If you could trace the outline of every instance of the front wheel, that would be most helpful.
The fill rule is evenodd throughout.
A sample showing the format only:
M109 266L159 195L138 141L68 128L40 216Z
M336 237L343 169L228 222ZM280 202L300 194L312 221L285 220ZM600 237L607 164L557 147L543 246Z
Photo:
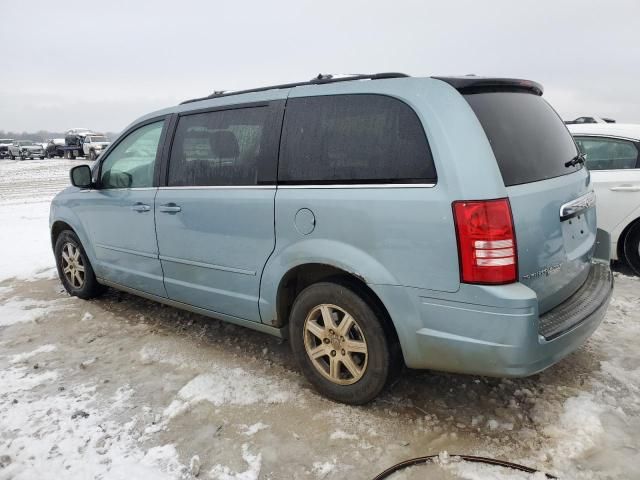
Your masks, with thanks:
M54 250L58 274L61 281L64 287L70 295L84 299L88 299L96 297L103 291L103 287L97 282L94 272L84 249L76 234L70 230L65 230L57 237Z
M95 161L97 157L95 152L94 150L90 150L89 154L89 158L91 161Z
M320 393L334 400L349 404L364 404L375 398L385 387L394 363L393 354L395 350L389 342L383 326L384 316L373 304L357 293L356 289L341 283L323 282L309 286L298 295L291 311L289 328L291 346L297 362L304 375Z
M624 255L627 262L637 275L640 275L640 222L636 222L626 234L624 244Z

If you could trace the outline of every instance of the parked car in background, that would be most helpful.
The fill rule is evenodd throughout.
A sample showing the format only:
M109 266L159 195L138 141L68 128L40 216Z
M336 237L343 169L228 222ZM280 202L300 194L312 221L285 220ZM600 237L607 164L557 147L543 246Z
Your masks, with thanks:
M613 123L617 122L614 119L597 117L579 117L574 120L565 121L565 124L583 124L604 123Z
M87 134L93 133L92 130L84 128L74 128L69 130L65 134L65 144L71 147L75 146L81 149L85 138Z
M32 141L26 140L20 140L13 143L9 148L9 156L12 160L16 158L20 158L21 160L28 159L38 158L43 159L45 158L44 150L41 144Z
M84 156L92 160L96 160L99 155L108 147L110 143L104 135L91 133L85 136L83 142L82 148L83 150Z
M58 138L56 139L49 139L46 145L45 152L45 156L48 158L60 157L61 159L64 155L64 149L62 148L65 144L65 138Z
M403 361L409 367L504 377L527 376L545 369L578 348L594 332L604 316L613 288L607 233L597 228L593 189L574 140L554 110L542 98L542 86L532 81L497 78L467 77L414 78L392 73L336 78L320 76L311 81L204 97L144 116L129 126L90 169L86 164L71 169L72 186L55 196L50 208L50 234L61 282L70 294L86 299L98 295L105 285L289 339L300 370L321 393L337 401L359 404L375 399Z
M4 158L9 156L9 146L13 144L14 143L14 139L0 139L0 158Z
M569 125L569 129L573 135L579 148L586 155L586 164L591 172L592 181L597 195L598 225L611 233L611 258L625 260L639 276L640 273L640 125L618 124L583 124L581 125Z

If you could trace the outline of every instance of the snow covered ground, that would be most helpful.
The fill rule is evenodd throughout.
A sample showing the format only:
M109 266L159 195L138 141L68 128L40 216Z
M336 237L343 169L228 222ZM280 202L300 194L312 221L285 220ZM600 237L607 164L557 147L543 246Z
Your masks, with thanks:
M296 370L287 344L268 336L113 291L90 303L67 296L55 276L47 228L48 202L54 193L66 185L69 167L79 162L58 160L15 162L0 160L0 467L0 480L47 479L313 479L334 478L367 479L401 460L441 452L482 455L518 462L569 479L639 479L640 451L640 279L617 271L615 296L604 323L584 347L544 373L525 379L506 380L411 371L404 372L391 389L370 405L355 408L336 404L317 395ZM396 475L393 479L537 479L541 477L448 460L430 467L416 467Z

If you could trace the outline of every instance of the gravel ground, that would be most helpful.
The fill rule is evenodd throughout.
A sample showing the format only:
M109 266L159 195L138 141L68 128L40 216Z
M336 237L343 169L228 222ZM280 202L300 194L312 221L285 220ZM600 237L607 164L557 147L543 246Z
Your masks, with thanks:
M0 269L0 480L42 478L99 479L278 479L335 478L368 479L393 464L408 458L441 452L482 455L519 462L569 479L636 479L640 456L640 281L623 270L617 272L614 299L603 325L586 345L544 373L524 379L506 380L405 370L389 391L367 407L350 407L334 403L316 395L296 369L286 341L110 290L101 298L86 302L68 296L55 276L46 227L47 206L52 194L66 185L69 167L79 162L56 160L15 162L0 160L0 248L3 252ZM392 478L492 479L542 478L450 461L443 453L440 466L414 468Z

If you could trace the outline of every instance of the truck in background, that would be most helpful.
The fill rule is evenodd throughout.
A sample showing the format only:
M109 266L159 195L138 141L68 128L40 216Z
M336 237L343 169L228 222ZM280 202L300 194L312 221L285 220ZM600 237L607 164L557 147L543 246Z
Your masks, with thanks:
M75 128L67 131L65 135L65 145L61 148L65 159L74 159L77 157L85 157L94 160L107 148L110 143L104 135L85 128Z
M4 138L6 139L0 139L0 158L5 158L9 156L9 146L10 146L14 143L14 139L8 139Z

